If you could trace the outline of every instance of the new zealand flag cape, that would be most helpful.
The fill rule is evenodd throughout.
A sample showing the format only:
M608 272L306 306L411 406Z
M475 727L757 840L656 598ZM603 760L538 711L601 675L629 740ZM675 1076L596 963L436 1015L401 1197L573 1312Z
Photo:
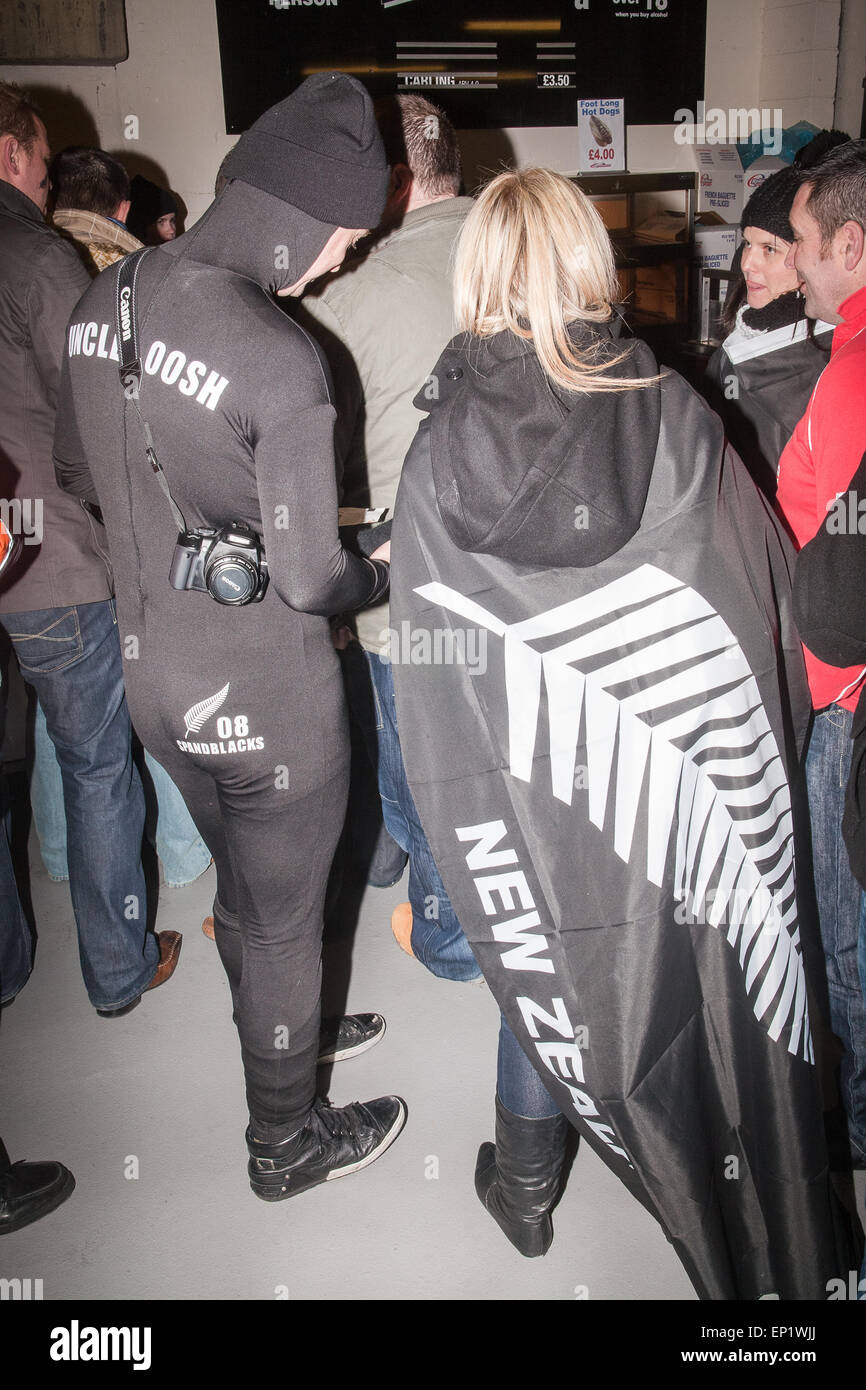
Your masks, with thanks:
M471 479L494 494L498 483L476 437L461 435L461 420L484 420L472 394L500 376L501 448L524 429L525 411L507 402L527 381L526 345L470 364L456 339L432 375L443 395L419 430L404 467L393 530L391 644L401 742L410 784L444 884L485 977L512 1029L572 1124L661 1224L701 1298L826 1299L829 1279L845 1278L856 1257L850 1226L830 1187L797 912L789 770L794 727L804 728L808 701L800 649L791 618L788 544L711 413L679 376L665 375L661 388L589 398L599 424L584 442L589 484L582 495L572 478L560 498L564 526L581 527L580 499L605 491L605 413L650 407L638 395L660 401L638 528L618 550L588 567L519 562L460 532L471 506ZM532 466L545 475L535 499L560 475L541 442ZM509 504L494 504L488 534L500 534ZM552 534L558 512L535 512ZM523 523L510 527L528 554Z

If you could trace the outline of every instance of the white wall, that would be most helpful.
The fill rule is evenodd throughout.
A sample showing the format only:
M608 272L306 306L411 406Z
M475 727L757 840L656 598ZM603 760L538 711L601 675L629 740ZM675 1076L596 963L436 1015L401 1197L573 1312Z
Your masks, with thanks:
M761 105L785 110L785 125L792 124L792 118L810 121L819 127L831 127L833 123L837 70L841 2L835 0L764 0L762 59L760 78Z
M0 77L37 88L62 88L67 100L78 99L93 121L92 139L124 160L132 170L163 178L187 202L191 223L210 202L216 169L235 138L225 134L214 0L126 0L130 58L115 68L0 66ZM785 125L801 118L832 124L840 0L708 0L706 102L708 107L783 106ZM510 146L520 163L540 162L567 172L576 167L576 132L560 128L524 128L501 133L467 132L462 141L469 176L481 167L497 167ZM641 171L694 167L690 148L673 141L674 126L631 127L628 136L628 168ZM130 114L139 117L139 140L124 140L124 118ZM70 141L70 125L57 119L65 128L48 129L56 145Z
M226 137L214 0L126 0L130 59L116 67L64 66L2 66L0 76L29 88L62 87L66 93L83 101L93 119L100 145L128 163L133 172L147 172L146 160L161 170L169 186L180 193L189 208L189 223L198 217L211 200L215 174L223 157L237 137ZM131 114L139 118L139 140L124 139L124 118ZM55 147L68 142L64 131L48 128Z
M866 66L866 0L843 0L840 36L840 48L834 125L855 137L859 135L863 109L864 95L863 79Z

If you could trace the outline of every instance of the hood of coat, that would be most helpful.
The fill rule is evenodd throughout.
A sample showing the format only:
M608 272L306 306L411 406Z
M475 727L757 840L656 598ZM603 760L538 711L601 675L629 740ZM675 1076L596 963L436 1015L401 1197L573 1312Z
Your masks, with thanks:
M238 179L228 184L190 231L160 247L161 253L225 269L252 280L271 294L295 284L313 264L335 230L334 226L323 223L271 194Z
M639 528L658 446L662 391L657 383L641 389L581 395L550 386L531 344L507 331L485 339L463 333L446 348L414 403L429 413L431 457L439 511L450 537L459 548L531 565L585 567L599 563L622 548ZM569 331L576 346L601 366L625 352L624 360L607 368L612 377L653 377L659 368L649 347L640 341L616 342L606 330L575 323Z

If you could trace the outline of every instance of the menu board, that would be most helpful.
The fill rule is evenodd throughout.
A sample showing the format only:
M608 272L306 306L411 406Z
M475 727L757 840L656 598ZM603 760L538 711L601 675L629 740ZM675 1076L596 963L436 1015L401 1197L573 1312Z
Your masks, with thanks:
M695 109L704 92L706 0L441 0L435 5L428 0L216 0L227 132L240 132L313 72L339 70L358 76L374 97L415 91L441 106L458 128L575 125L577 99L597 97L600 89L623 96L629 124L670 124L679 108Z

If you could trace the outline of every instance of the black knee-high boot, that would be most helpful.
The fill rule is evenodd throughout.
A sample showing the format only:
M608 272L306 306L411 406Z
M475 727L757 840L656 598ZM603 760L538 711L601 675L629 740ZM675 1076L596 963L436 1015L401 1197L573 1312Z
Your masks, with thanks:
M496 1144L486 1143L480 1147L476 1168L475 1185L479 1198L516 1249L527 1258L544 1255L550 1247L553 1235L550 1210L558 1194L569 1124L563 1115L537 1119L522 1117L507 1109L496 1095Z

